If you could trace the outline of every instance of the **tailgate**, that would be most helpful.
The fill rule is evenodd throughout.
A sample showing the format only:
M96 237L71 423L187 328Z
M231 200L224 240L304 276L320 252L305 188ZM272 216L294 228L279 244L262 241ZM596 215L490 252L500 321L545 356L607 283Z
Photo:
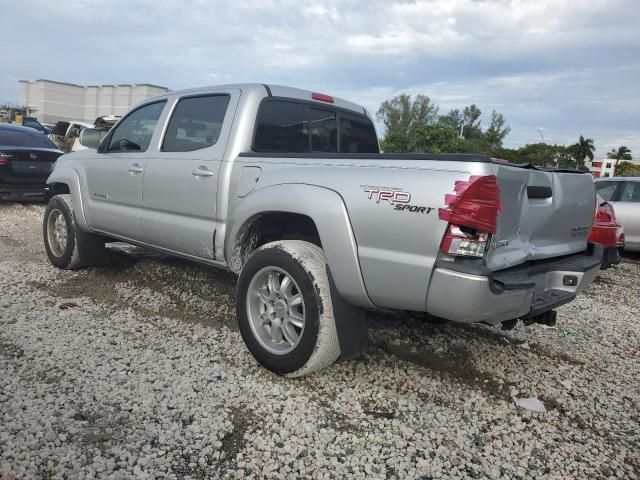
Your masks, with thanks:
M544 171L505 165L494 165L500 191L500 199L503 210L498 216L497 229L486 257L487 266L493 271L517 265L529 260L537 260L572 254L583 251L587 248L587 239L594 218L595 206L595 190L591 176L586 174L557 171Z

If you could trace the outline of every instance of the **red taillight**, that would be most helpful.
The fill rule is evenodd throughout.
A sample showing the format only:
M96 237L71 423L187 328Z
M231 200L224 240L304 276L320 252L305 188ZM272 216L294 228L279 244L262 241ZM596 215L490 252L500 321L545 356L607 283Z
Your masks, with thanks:
M9 161L8 157L2 154L0 154L0 166L4 166L8 165Z
M499 197L499 188L496 176L471 176L468 181L456 181L454 188L455 194L445 194L445 200L446 208L439 208L439 219L450 222L441 244L441 250L450 255L483 257L492 234L496 233L498 214L503 210Z
M329 103L334 103L334 98L331 96L325 94L319 93L312 93L312 96L311 94L312 99Z
M602 203L604 204L599 205L596 211L596 215L595 222L597 224L609 224L616 223L615 213L611 205L607 203Z
M456 181L454 187L455 195L445 194L445 203L448 207L439 209L439 218L453 224L468 227L482 232L495 233L497 226L497 216L503 209L499 197L499 188L496 176L471 176L469 181Z

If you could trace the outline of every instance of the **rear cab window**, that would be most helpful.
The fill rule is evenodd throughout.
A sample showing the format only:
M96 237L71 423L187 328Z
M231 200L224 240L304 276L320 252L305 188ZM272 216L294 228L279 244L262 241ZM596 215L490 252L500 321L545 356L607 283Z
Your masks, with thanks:
M329 152L338 153L338 128L337 113L329 110L311 108L310 112L311 152Z
M379 153L379 148L375 131L372 122L367 118L363 116L362 117L350 114L342 114L340 124L340 151L344 153Z
M379 153L378 143L374 125L368 117L338 108L326 107L302 100L268 97L261 104L257 116L252 150L259 152L304 153Z

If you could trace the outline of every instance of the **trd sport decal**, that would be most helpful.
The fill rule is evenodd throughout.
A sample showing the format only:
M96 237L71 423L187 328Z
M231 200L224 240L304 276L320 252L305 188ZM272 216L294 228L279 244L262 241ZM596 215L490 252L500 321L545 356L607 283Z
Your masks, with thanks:
M396 211L406 211L414 213L429 214L433 209L432 207L428 207L411 204L411 194L395 187L381 187L365 185L361 185L369 200L373 200L377 203L387 203L392 206Z

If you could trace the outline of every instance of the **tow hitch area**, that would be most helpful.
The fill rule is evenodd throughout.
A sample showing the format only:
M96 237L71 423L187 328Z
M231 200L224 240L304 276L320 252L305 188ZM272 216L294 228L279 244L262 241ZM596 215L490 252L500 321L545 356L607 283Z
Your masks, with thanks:
M522 319L524 324L528 326L532 324L537 323L542 324L548 326L556 326L557 313L555 310L551 310L533 317L527 317Z
M557 312L555 310L551 310L534 316L528 316L521 319L524 325L529 326L535 323L545 325L551 327L556 325L557 316ZM501 327L502 330L512 330L516 325L519 319L513 319L506 321L502 322Z
M524 324L528 326L532 324L537 323L549 326L555 326L557 313L554 309L569 302L575 298L575 293L554 289L550 289L536 294L533 299L532 303L531 310L527 316L521 318Z

